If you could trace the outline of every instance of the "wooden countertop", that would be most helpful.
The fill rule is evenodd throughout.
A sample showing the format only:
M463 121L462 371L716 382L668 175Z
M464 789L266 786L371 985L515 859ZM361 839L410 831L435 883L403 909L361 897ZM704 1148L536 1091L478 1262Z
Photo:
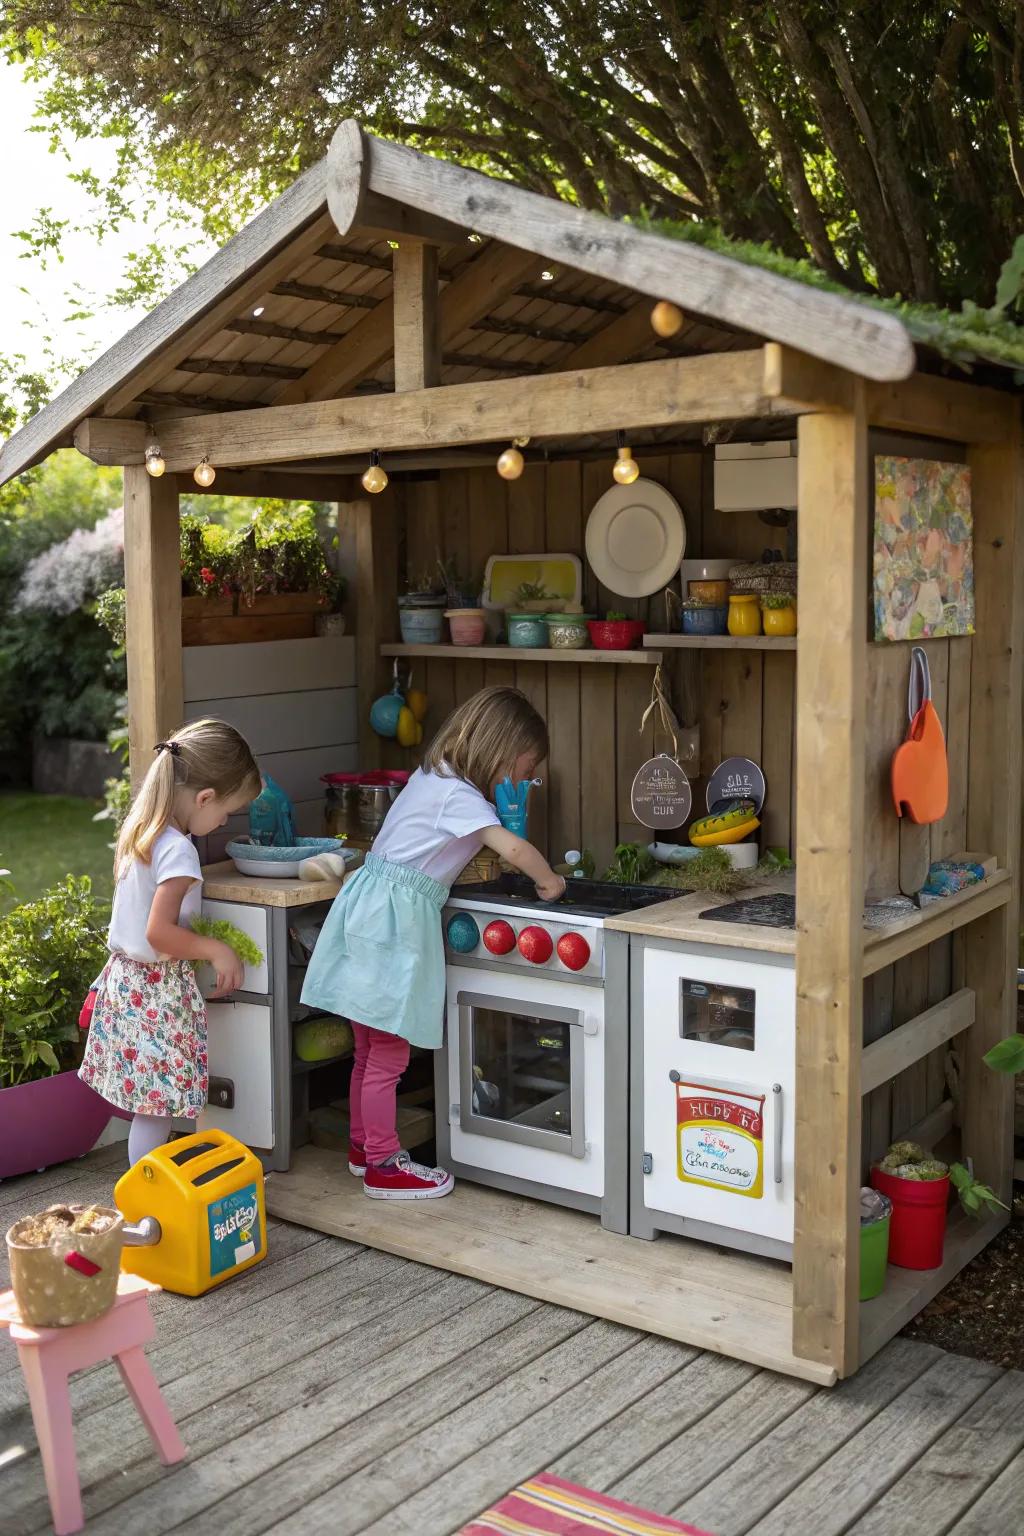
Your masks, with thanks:
M282 907L298 907L333 899L341 888L342 881L336 879L312 882L296 879L254 877L240 873L231 860L203 867L203 893L206 898L249 904Z
M791 875L756 882L732 895L724 896L700 892L669 899L654 906L607 920L606 929L684 942L708 944L782 954L795 954L796 930L701 919L700 914L718 906L762 895L795 892L795 878Z

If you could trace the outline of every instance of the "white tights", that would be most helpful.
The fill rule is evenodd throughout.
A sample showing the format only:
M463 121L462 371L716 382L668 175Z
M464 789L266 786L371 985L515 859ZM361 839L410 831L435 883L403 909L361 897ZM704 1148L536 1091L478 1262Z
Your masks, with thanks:
M168 1115L159 1115L138 1113L133 1116L130 1128L128 1146L130 1165L134 1166L142 1157L168 1141L170 1137L172 1125L172 1117Z

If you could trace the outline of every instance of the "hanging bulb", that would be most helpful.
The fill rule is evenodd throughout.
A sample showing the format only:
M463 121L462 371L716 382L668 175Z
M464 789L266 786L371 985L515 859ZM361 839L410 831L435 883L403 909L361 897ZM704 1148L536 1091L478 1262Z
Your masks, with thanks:
M659 301L654 307L651 314L651 325L658 336L666 339L675 335L681 328L684 322L684 317L681 310L675 304L668 301Z
M380 456L379 451L375 450L371 454L370 465L364 473L361 482L364 489L370 494L379 494L388 486L388 477L380 462Z
M163 475L165 471L165 462L158 444L154 443L148 446L145 451L145 467L148 474L153 478L157 478Z
M523 472L525 462L521 450L529 441L529 437L518 437L513 439L512 445L500 454L496 463L497 472L501 478L511 481L520 478Z
M213 484L216 477L216 470L210 463L208 457L205 455L194 471L193 478L198 485L207 488Z
M636 481L640 473L639 466L632 456L631 449L625 444L624 435L620 430L617 434L617 458L612 471L614 480L619 484L628 485Z

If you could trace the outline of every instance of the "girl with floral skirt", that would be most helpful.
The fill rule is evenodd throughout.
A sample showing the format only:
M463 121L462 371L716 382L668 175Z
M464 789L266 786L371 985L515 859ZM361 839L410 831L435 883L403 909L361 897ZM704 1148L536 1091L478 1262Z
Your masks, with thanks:
M186 726L161 743L121 831L115 853L116 884L108 940L110 957L95 985L88 1039L79 1077L115 1107L134 1113L128 1140L131 1164L169 1139L174 1117L196 1119L208 1100L206 1007L195 980L192 961L208 961L216 971L217 987L212 996L220 997L241 985L242 962L226 943L196 934L189 925L200 909L202 880L199 858L191 838L211 834L261 793L260 773L245 739L227 723L207 719Z

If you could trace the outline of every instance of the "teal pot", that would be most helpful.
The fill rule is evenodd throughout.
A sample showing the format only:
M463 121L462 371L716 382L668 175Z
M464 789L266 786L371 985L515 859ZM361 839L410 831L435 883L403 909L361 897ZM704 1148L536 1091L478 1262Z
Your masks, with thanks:
M506 617L508 644L512 647L546 649L548 645L548 632L546 616L537 614L525 613L515 614L509 613Z

